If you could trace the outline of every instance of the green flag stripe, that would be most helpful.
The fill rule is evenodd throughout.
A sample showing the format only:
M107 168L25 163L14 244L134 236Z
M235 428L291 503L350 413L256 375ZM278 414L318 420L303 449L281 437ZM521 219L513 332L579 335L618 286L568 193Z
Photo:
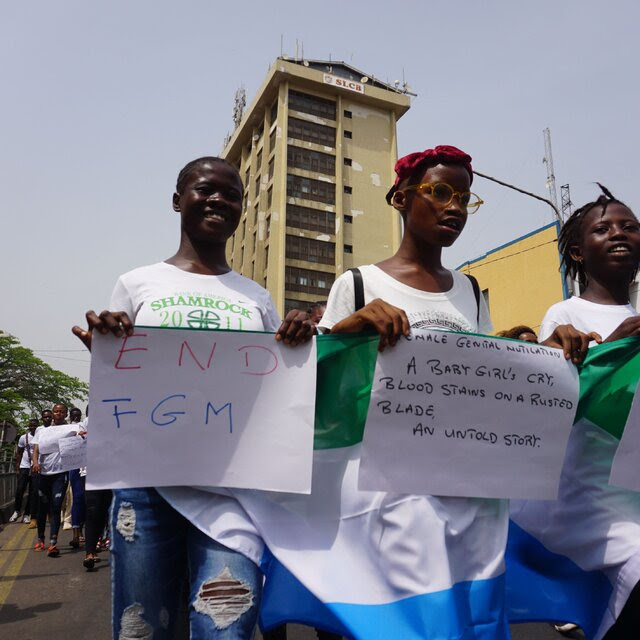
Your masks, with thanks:
M318 357L317 376L314 449L325 449L351 446L362 440L369 402L376 361L378 338L377 334L342 334L338 335L317 336L317 351Z
M619 440L624 429L636 388L640 379L640 338L632 337L590 348L580 373L580 398L576 414L576 421L584 417Z

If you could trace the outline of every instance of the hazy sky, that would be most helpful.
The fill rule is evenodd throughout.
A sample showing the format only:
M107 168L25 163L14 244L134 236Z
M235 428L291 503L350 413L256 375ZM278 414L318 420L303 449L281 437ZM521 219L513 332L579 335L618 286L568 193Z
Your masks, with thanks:
M178 219L170 205L177 171L194 156L219 153L224 136L231 128L234 90L244 84L250 101L280 49L282 33L285 53L294 55L296 39L303 42L306 58L343 60L390 83L404 76L418 95L398 125L400 155L439 144L455 144L472 154L475 168L545 196L543 128L551 127L557 185L570 183L572 199L578 206L596 195L595 179L607 184L616 195L638 211L636 150L640 147L639 112L640 8L637 2L565 1L351 2L239 2L136 0L104 2L33 0L29 2L3 2L0 11L0 178L3 196L1 236L2 301L0 325L56 367L87 380L90 360L69 328L83 319L86 308L104 309L119 273L169 257L178 245ZM551 221L548 206L477 178L473 188L486 202L445 257L451 267Z

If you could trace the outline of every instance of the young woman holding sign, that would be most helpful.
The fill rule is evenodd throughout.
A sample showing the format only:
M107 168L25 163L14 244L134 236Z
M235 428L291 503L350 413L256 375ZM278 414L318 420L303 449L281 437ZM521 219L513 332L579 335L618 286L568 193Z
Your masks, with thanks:
M395 255L377 264L363 266L354 273L348 272L339 277L332 287L320 328L333 333L354 333L370 327L379 334L379 350L394 346L401 337L427 329L489 333L492 329L487 307L474 280L442 266L442 251L453 244L463 231L469 214L475 212L484 202L470 190L473 178L470 156L453 146L439 146L403 157L396 164L396 182L387 195L387 202L401 215L404 225L403 239ZM429 584L447 584L424 613L425 635L446 638L469 636L500 638L508 637L504 606L503 561L508 525L508 504L507 500L428 496L389 495L384 499L393 505L385 515L394 526L385 526L385 550L389 557L404 558L403 567L415 567L415 576L392 566L388 568L389 581L399 590L412 583L424 584L427 575ZM546 344L563 348L566 357L576 362L582 360L589 339L571 328L560 327ZM468 591L459 587L471 581L477 586ZM370 540L372 551L380 543Z
M191 637L233 640L252 639L262 591L262 574L254 561L214 540L223 538L233 545L235 532L242 530L246 522L241 506L231 497L185 487L115 490L112 514L113 609L113 637L150 637L169 640L174 637L183 577L188 570ZM76 326L72 331L89 346L93 330L118 336L132 333L134 323L143 325L278 332L275 338L293 346L309 339L314 331L305 314L290 312L282 326L268 291L230 269L225 256L226 243L238 226L242 207L243 184L236 168L221 158L203 157L188 163L179 173L172 207L181 217L180 245L175 255L162 262L132 270L118 278L108 311L87 313L88 331Z
M603 621L598 638L617 620L606 634L606 640L635 638L639 634L640 622L640 493L610 485L609 476L618 440L601 429L581 419L572 429L563 470L558 501L545 503L529 502L514 506L514 518L532 532L542 525L545 545L553 552L565 554L585 570L603 571L613 586L613 595ZM559 238L562 261L569 275L580 283L580 294L552 306L544 316L539 337L546 338L561 324L569 323L599 341L610 342L631 336L640 336L640 316L630 302L630 286L634 281L640 262L640 223L632 211L601 185L602 195L578 209L564 223Z

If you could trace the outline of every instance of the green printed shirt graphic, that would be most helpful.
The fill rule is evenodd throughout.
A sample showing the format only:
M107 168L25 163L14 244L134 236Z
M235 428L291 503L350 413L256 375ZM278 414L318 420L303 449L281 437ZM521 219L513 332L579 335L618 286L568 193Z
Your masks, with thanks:
M126 311L137 325L178 328L221 330L275 331L280 322L269 293L254 282L232 271L219 276L188 273L166 263L157 263L128 272L119 278L113 293L110 306L111 311Z

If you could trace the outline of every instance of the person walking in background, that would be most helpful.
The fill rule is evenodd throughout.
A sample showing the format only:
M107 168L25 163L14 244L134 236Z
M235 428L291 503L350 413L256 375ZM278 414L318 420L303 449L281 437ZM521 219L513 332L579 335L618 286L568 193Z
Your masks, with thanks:
M85 473L81 473L81 469L74 469L69 472L69 481L71 492L71 525L73 533L73 537L69 544L73 548L78 549L82 543L82 530L85 523ZM70 410L69 417L70 424L77 424L85 428L82 422L82 413L79 408L74 407Z
M28 497L25 503L25 508L22 521L25 523L30 523L32 514L35 515L37 489L34 490L31 474L33 441L36 431L39 427L39 419L30 419L27 432L20 437L17 445L15 465L18 478L14 506L14 511L8 522L16 522L20 517L25 489L29 489Z
M44 433L50 434L49 430L66 424L66 420L68 409L64 403L57 403L52 409L53 425L45 429L40 429L36 434L33 442L34 446L32 457L33 463L33 470L40 475L39 484L39 498L40 502L37 522L38 536L34 551L45 551L45 531L47 515L50 519L50 542L47 552L48 557L55 557L59 556L57 541L60 523L62 501L68 484L68 474L61 470L61 456L59 450L55 450L40 454L40 444ZM61 438L64 430L59 430Z
M39 511L40 498L39 497L39 473L34 470L33 465L33 458L32 456L31 477L31 489L33 492L33 501L31 511L31 519L29 525L29 529L37 529L37 519ZM47 428L52 424L53 416L51 409L46 409L41 412L41 417L42 425L36 431L41 428Z

